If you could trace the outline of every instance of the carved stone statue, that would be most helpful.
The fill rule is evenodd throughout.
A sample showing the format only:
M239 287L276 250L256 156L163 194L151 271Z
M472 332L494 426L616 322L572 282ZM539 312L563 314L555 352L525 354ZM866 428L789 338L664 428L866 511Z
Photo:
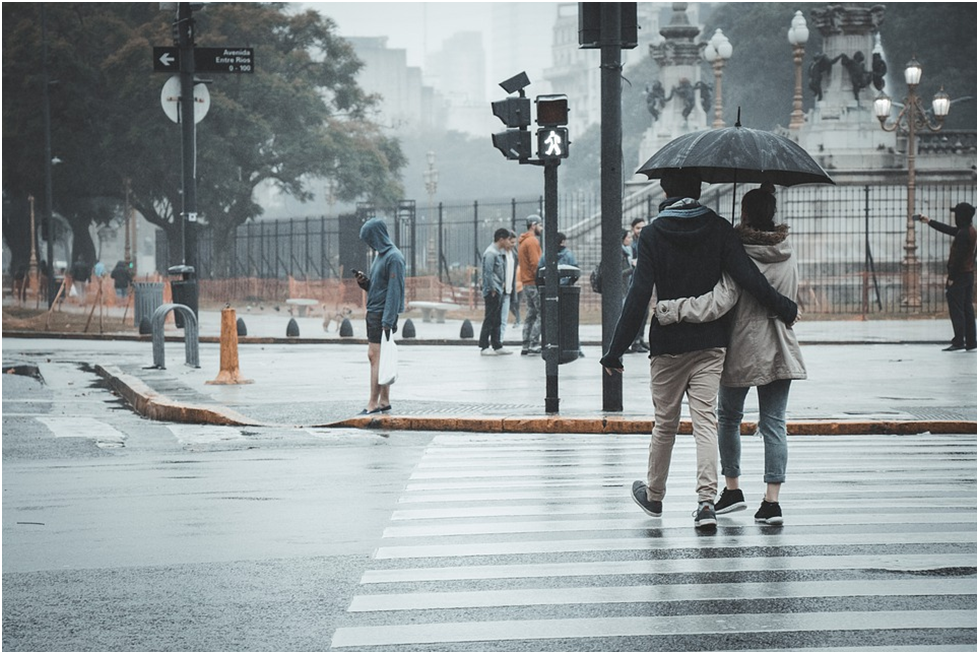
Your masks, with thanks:
M654 121L659 120L660 112L667 100L665 92L661 82L657 80L653 83L652 87L646 86L646 101L647 109L652 116Z
M882 91L885 86L885 80L884 80L887 70L887 66L880 52L873 52L872 65L873 85L877 91Z
M672 89L667 101L676 96L683 104L682 116L686 120L695 107L696 103L696 91L694 87L687 78L682 78L677 86Z
M830 73L833 65L845 55L839 55L835 58L831 60L825 53L820 53L815 55L809 69L809 87L814 94L817 100L822 100L822 77Z
M711 109L712 91L712 87L702 81L698 81L693 87L700 92L701 105L704 112L709 115Z
M842 64L847 71L851 80L853 93L855 100L859 100L859 91L869 86L873 77L872 73L865 68L865 57L861 51L857 51L852 58L844 54L842 56Z

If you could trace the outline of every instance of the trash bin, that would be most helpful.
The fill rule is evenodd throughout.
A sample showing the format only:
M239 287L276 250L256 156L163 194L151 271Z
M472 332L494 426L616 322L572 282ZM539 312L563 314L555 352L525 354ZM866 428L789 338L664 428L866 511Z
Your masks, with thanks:
M558 330L559 364L572 362L578 359L580 350L579 329L579 315L580 287L573 285L580 275L580 269L572 266L558 265L559 277L563 280L570 280L570 284L559 286L558 303ZM541 312L542 342L547 340L546 331L547 319L546 314L548 302L544 301L545 290L544 285L546 276L542 267L538 272L537 282L541 299Z
M177 265L169 268L168 273L172 278L179 275L179 279L170 279L172 303L187 306L198 318L198 287L194 267L185 265ZM180 313L175 311L174 315L176 328L184 328L184 318Z
M164 284L161 282L134 282L134 325L138 328L144 318L149 321L156 309L163 304L163 298Z

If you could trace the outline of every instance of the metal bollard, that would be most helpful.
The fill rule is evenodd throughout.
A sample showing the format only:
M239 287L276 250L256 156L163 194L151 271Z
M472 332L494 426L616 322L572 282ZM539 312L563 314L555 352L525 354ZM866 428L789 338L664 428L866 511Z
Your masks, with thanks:
M164 345L165 341L164 332L164 324L167 314L171 311L180 311L185 319L184 336L186 356L186 364L199 369L199 335L197 319L192 310L188 306L177 304L163 304L154 311L151 321L152 329L153 352L154 368L165 369Z

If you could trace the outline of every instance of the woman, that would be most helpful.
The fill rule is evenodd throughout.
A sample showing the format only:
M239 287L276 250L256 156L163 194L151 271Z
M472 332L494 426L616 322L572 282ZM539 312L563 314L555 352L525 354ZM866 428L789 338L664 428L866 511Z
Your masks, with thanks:
M716 320L732 309L729 342L718 395L718 442L725 487L715 506L716 514L722 514L746 509L746 503L739 487L741 446L740 427L746 396L751 387L757 387L759 406L758 428L765 443L765 497L755 515L755 522L781 525L783 521L779 499L780 486L784 482L788 454L785 415L791 379L806 379L806 371L797 339L792 329L772 315L749 294L743 292L728 278L724 278L710 294L694 298L661 301L656 306L656 318L662 325L677 321L702 322ZM788 226L775 224L776 199L770 191L758 189L747 193L742 202L742 218L737 230L747 253L776 290L789 297L797 296L798 282L797 261L787 240Z

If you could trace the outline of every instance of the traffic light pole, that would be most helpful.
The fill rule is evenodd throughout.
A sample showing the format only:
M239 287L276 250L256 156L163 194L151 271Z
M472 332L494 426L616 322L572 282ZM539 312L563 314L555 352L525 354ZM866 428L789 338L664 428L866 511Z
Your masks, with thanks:
M550 414L559 412L559 370L560 347L558 331L560 322L559 307L559 280L557 264L558 243L557 238L558 168L560 160L551 159L544 162L544 241L545 277L543 314L544 324L542 349L545 366L546 383L545 412Z
M191 226L190 243L188 241L188 222L195 222L197 213L196 184L196 124L194 110L194 82L195 68L193 18L191 3L182 1L178 6L178 45L180 52L180 109L182 164L181 263L195 267L195 242L193 230Z
M602 224L601 228L602 323L603 352L607 352L612 340L617 320L621 313L623 292L622 286L621 251L622 172L621 65L621 16L620 3L601 3L601 206ZM603 411L623 411L622 373L606 374L603 370Z

